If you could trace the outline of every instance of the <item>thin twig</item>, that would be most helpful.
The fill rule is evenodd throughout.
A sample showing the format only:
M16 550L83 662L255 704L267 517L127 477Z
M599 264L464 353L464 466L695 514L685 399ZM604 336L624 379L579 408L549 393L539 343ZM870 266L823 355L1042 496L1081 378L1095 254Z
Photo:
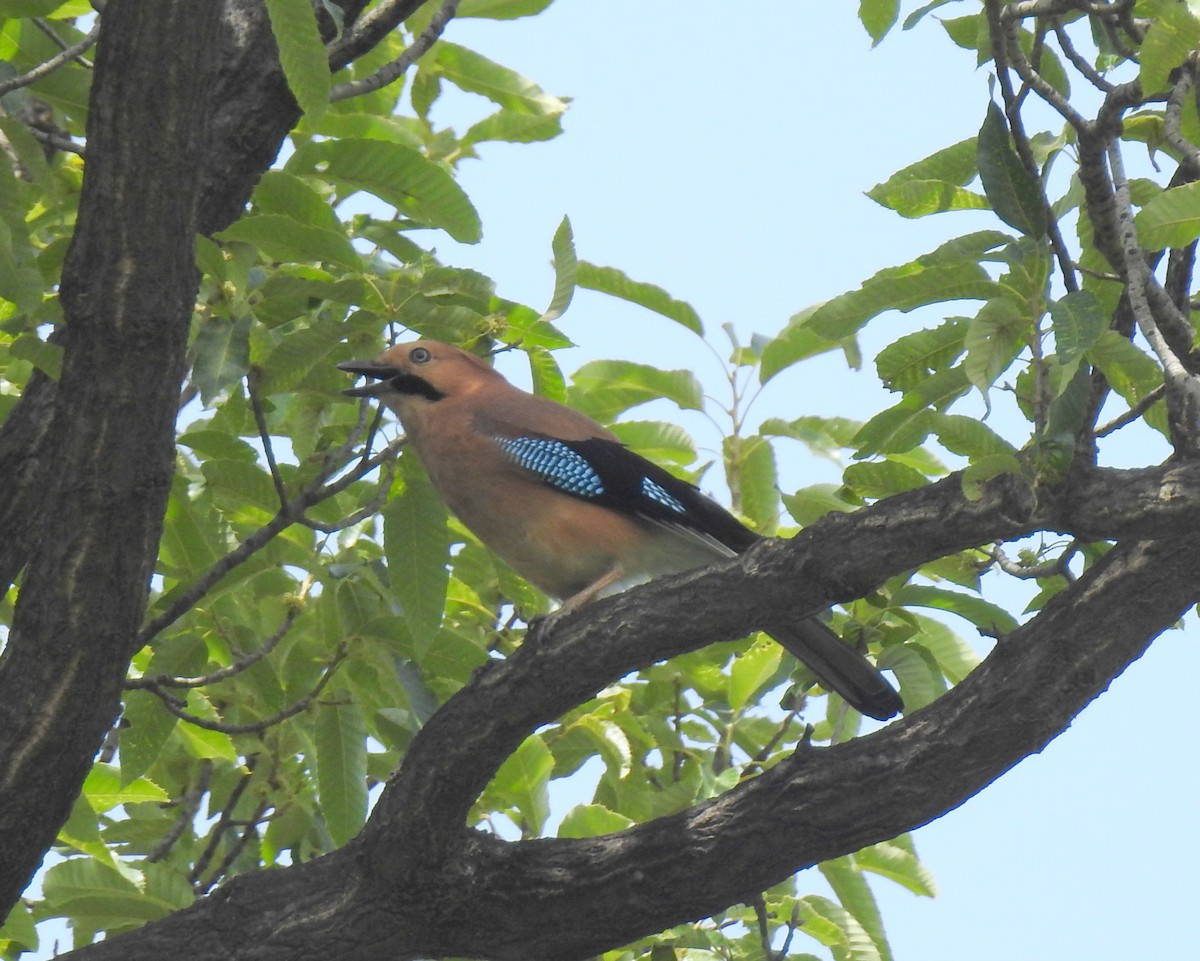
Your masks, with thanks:
M201 728L230 735L257 734L277 725L308 709L320 695L347 653L346 647L341 645L311 691L292 704L264 720L241 724L235 724L203 718L186 711L179 706L180 700L159 687L151 686L147 688L158 697L169 711L181 720Z
M264 547L275 537L301 518L310 507L341 492L358 480L395 456L406 442L406 438L399 437L373 457L364 457L355 468L334 482L325 484L328 473L319 476L286 505L264 526L247 537L232 551L217 561L194 581L188 589L179 594L166 610L151 620L138 635L138 644L143 646L186 613L227 574Z
M286 488L279 472L270 432L257 388L259 376L257 369L252 367L246 377L247 391L256 425L263 445L264 453L281 508L287 507L288 499Z
M75 43L65 48L55 55L22 75L0 82L0 96L19 88L27 86L48 75L66 63L74 59L95 44L100 28L100 19L98 15L96 21L90 32Z
M302 584L297 596L290 604L282 625L259 648L244 655L232 664L205 675L189 677L160 674L130 679L125 682L125 689L183 688L188 689L212 685L244 672L267 656L286 635L303 609L302 602L313 584L314 575L310 573Z
M209 786L213 769L212 760L206 759L201 763L200 772L195 784L181 799L181 806L175 822L167 833L145 859L149 862L162 861L189 825L193 824L200 803Z
M1104 437L1140 419L1151 407L1165 396L1165 385L1158 385L1126 412L1096 429L1093 435L1097 438Z
M368 77L358 79L334 86L330 93L330 102L336 102L375 91L395 81L435 43L457 11L460 0L445 0L424 31L392 62L384 66Z
M244 850L254 832L270 805L264 800L260 800L248 822L231 819L225 820L224 831L233 826L247 825L226 853L221 862L203 883L197 882L196 887L199 893L207 894L228 871Z
M188 879L193 886L197 885L201 876L211 862L226 830L229 813L234 809L248 786L253 776L253 771L240 778L234 786L226 803L217 824L213 827L212 832L204 849L194 863Z
M1067 58L1084 77L1098 89L1107 93L1113 89L1113 85L1096 71L1090 63L1077 51L1059 17L1054 17L1051 21L1051 25L1058 40L1060 47Z

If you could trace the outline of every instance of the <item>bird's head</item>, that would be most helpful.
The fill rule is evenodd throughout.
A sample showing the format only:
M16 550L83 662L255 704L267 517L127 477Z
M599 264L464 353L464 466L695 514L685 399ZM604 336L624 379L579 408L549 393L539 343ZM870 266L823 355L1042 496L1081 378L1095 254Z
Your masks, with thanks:
M463 350L434 341L421 340L393 346L372 361L355 360L338 363L338 369L372 379L376 382L342 391L349 397L376 397L402 415L406 407L414 403L432 403L471 392L481 385L500 376L480 358Z

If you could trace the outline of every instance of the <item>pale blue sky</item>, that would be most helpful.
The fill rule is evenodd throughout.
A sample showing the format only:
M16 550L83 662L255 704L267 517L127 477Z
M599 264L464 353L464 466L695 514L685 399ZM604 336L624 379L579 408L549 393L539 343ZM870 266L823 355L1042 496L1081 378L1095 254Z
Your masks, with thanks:
M660 285L696 306L719 348L721 323L732 321L743 335L775 332L799 309L849 289L881 267L903 262L962 232L996 223L974 214L906 222L862 195L891 172L977 131L986 107L987 77L931 20L872 49L850 5L778 0L723 5L706 0L558 0L545 15L518 22L455 21L445 36L525 73L550 92L575 98L561 138L541 145L483 145L481 162L464 162L460 178L483 216L485 240L471 249L438 244L443 260L480 269L497 280L501 295L542 307L552 293L549 242L562 215L570 215L580 256ZM1187 913L1200 890L1193 867L1197 742L1192 712L1195 639L1191 614L1188 631L1167 634L1043 754L1029 759L965 806L916 833L917 848L942 888L937 900L918 899L882 881L875 884L898 961L996 961L1086 958L1092 961L1179 956L1191 925ZM582 292L560 325L581 347L558 355L567 371L599 356L695 368L709 384L720 369L689 334L602 296ZM829 356L774 383L755 411L760 415L815 413L866 416L884 397L870 372L850 373L839 356ZM785 490L833 477L830 468L796 453L783 460ZM898 315L881 321L864 343L876 349L913 325L913 318ZM456 119L471 106L457 102L440 115Z

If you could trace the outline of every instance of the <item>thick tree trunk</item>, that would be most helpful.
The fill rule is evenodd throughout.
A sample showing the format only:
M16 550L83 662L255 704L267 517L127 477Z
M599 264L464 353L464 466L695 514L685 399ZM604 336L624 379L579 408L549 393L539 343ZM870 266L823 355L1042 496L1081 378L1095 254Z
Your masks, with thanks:
M195 158L204 151L221 22L220 5L180 0L111 0L103 14L89 114L89 155L75 236L64 268L61 293L65 319L63 372L30 482L41 496L41 510L31 519L32 552L0 672L0 848L4 854L0 885L0 914L8 912L67 816L97 749L119 712L122 683L142 619L173 468L175 412L198 278L194 256L199 180ZM41 404L48 389L35 389Z

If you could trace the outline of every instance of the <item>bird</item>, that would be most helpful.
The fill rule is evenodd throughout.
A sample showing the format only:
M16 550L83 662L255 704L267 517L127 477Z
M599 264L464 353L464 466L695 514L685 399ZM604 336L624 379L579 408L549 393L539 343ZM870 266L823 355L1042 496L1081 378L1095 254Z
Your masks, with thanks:
M445 504L479 540L529 582L571 611L598 597L654 577L694 569L742 553L763 538L694 486L626 447L607 428L573 408L519 389L480 356L438 341L424 339L392 346L375 359L339 362L338 369L373 381L343 391L348 397L377 399L398 417L409 443ZM772 624L769 635L812 670L823 686L869 717L886 721L904 709L902 699L873 664L816 617L784 626Z

